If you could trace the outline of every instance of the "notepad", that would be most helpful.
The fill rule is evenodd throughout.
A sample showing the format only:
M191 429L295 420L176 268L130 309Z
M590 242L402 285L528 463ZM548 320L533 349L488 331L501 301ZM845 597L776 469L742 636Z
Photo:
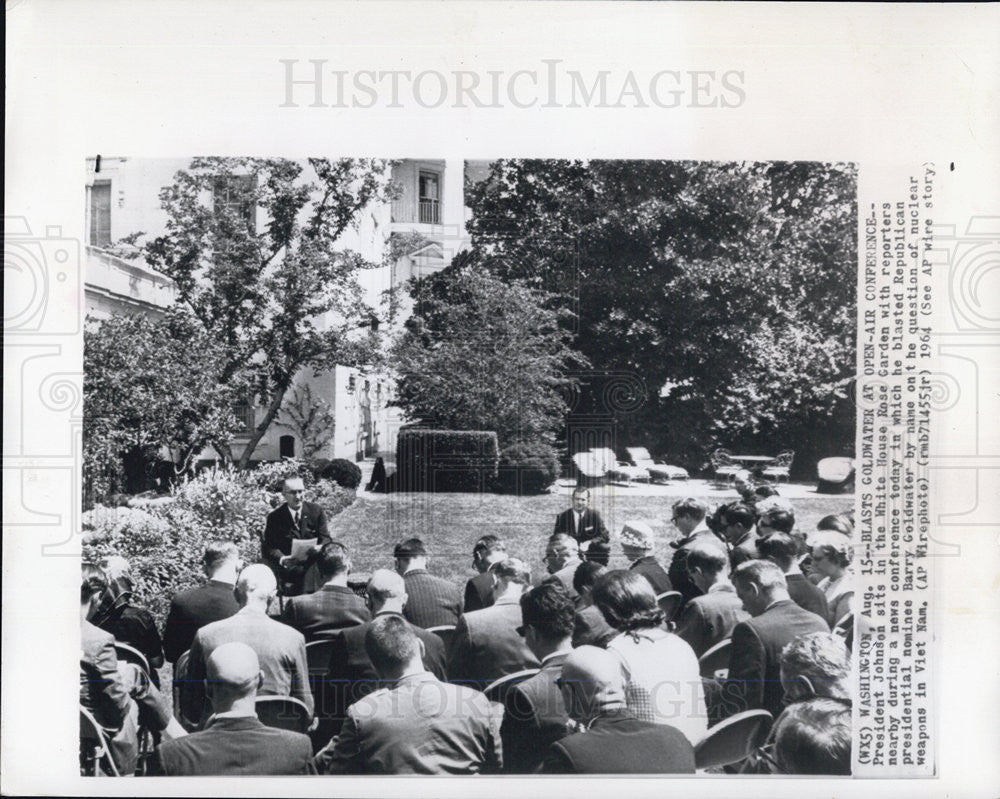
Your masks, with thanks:
M292 547L290 555L291 559L297 561L306 561L312 553L318 541L315 537L311 539L292 539L291 543Z

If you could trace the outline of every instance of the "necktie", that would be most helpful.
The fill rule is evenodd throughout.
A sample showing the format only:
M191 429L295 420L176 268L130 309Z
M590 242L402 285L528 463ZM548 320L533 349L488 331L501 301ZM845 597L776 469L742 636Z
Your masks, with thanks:
M293 513L293 521L295 528L299 528L300 515L298 510Z

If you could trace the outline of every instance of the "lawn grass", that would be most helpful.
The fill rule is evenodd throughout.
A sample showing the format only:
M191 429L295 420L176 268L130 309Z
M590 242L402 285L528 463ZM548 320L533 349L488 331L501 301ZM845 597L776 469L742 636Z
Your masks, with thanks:
M355 572L370 573L373 569L393 567L392 551L395 544L410 537L420 537L431 551L429 571L460 584L473 575L470 552L478 536L491 532L506 540L509 553L528 562L536 577L544 574L542 557L557 514L569 507L567 490L554 493L525 497L483 493L396 494L384 495L360 492L355 503L330 521L330 534L349 547ZM611 568L628 566L618 544L621 527L628 520L645 520L652 526L657 538L656 555L666 565L674 551L667 545L679 534L670 522L672 504L678 497L595 491L590 505L600 511L611 534L612 550ZM792 500L799 529L813 530L817 521L825 515L853 511L853 496L811 496ZM711 507L721 502L717 493L699 495Z

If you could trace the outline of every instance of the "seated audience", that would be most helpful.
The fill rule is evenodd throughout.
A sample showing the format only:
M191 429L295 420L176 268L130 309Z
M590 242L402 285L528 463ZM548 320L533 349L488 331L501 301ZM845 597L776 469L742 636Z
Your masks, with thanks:
M759 517L774 511L779 511L794 515L794 509L791 500L777 495L773 495L758 500L755 504L755 510ZM760 529L758 523L758 532L763 536L763 532Z
M780 770L786 774L809 775L850 775L852 735L851 726L851 705L845 702L823 697L803 700L790 705L776 722L773 734L775 742L775 759Z
M394 550L395 570L403 577L408 598L404 614L407 620L420 627L426 628L457 625L462 609L462 598L458 588L448 581L430 574L427 570L428 554L427 548L419 538L411 538L397 545Z
M611 552L611 544L605 541L591 540L583 555L584 561L593 562L606 568L610 560Z
M686 567L687 550L695 541L706 540L724 548L720 540L706 523L707 507L701 500L688 497L675 502L672 508L672 522L681 534L680 538L669 544L676 550L668 568L668 575L673 589L681 593L685 603L694 597L700 595L701 591L691 580Z
M806 579L798 565L798 543L789 533L778 532L761 539L758 544L761 558L775 563L781 568L785 576L786 584L790 598L801 607L824 618L828 617L827 601L823 591Z
M760 539L776 533L792 534L795 527L795 519L793 511L775 507L762 511L758 505L758 515L757 528Z
M593 589L594 601L608 623L620 632L606 647L619 655L626 678L626 696L628 707L637 718L659 724L669 724L680 730L693 744L704 735L707 725L704 691L697 658L689 645L677 636L666 631L663 626L664 618L649 583L639 575L628 571L619 570L608 572L599 577Z
M523 561L511 558L494 565L490 571L496 583L494 604L490 607L462 615L455 631L447 668L449 679L481 690L496 679L525 669L538 667L538 661L517 631L522 622L519 600L523 592L530 585L530 571Z
M495 535L489 534L481 537L476 543L473 550L473 566L479 574L467 581L465 589L464 604L464 612L479 610L492 605L494 600L493 591L493 579L489 572L490 566L506 558L506 544Z
M729 547L731 568L735 568L744 561L758 558L757 544L756 516L752 507L741 503L734 503L725 508L721 516L723 536Z
M365 646L371 661L385 686L351 705L342 729L316 756L317 771L327 774L472 774L498 770L501 762L500 743L496 728L497 720L485 695L466 687L442 682L423 668L420 640L406 621L395 614L384 614L373 620L366 633Z
M574 589L578 595L574 602L576 610L572 643L573 647L584 645L594 645L602 648L619 633L608 624L600 610L593 604L592 597L593 586L597 578L607 570L597 562L585 561L576 568L573 579ZM549 581L558 581L550 576Z
M573 584L573 577L577 567L582 563L579 554L579 545L574 537L564 534L553 534L547 543L544 561L548 574L560 581L566 590L575 600L576 594Z
M749 617L729 578L729 560L725 552L715 544L707 542L696 542L689 547L687 555L687 565L692 581L705 593L689 601L676 621L676 634L688 643L698 657L730 636L735 625Z
M554 774L584 774L695 773L693 745L675 727L639 720L627 707L625 682L619 661L612 653L595 647L583 646L572 651L563 663L559 686L569 713L579 730L560 739L551 745L543 763L542 772Z
M181 687L181 705L187 718L206 720L209 712L205 691L208 658L217 647L234 641L248 644L257 655L264 676L259 691L260 695L294 696L305 704L311 715L314 704L309 685L304 637L301 633L267 615L268 608L277 593L277 582L273 572L266 564L255 564L245 568L239 576L234 593L241 609L231 617L214 622L199 629L191 646L186 680Z
M190 648L197 630L212 622L227 618L240 610L234 594L235 584L242 565L237 547L232 541L216 540L208 544L202 558L203 569L208 579L206 583L182 592L173 597L164 628L163 645L166 660L173 663Z
M537 769L550 745L565 735L568 718L560 690L555 683L561 673L563 662L572 650L571 638L575 614L573 602L558 581L549 581L528 591L520 597L522 625L519 629L528 647L540 663L540 671L510 690L505 697L505 710L501 731L504 771L508 773L532 773Z
M217 646L209 657L207 664L208 692L214 712L204 730L173 741L163 743L159 749L161 765L165 776L217 776L290 775L315 773L310 739L306 735L263 725L257 718L255 707L258 686L263 678L256 653L247 644L232 642Z
M140 724L162 734L167 739L182 737L187 734L172 716L169 704L141 668L131 663L118 663L113 635L94 626L89 620L96 610L107 587L107 580L101 568L91 564L84 564L82 569L81 600L80 705L91 713L108 736L108 747L119 774L129 776L135 772L138 761L138 732Z
M136 649L144 655L151 669L150 677L159 686L159 679L156 670L164 664L162 642L153 615L148 610L131 605L130 601L133 593L134 585L128 562L122 556L109 556L101 565L109 585L101 599L101 604L90 621L96 626L112 634L118 644L126 644Z
M763 708L776 718L783 708L783 691L780 681L780 653L787 644L799 635L815 632L829 632L829 627L823 618L801 608L789 598L784 575L780 567L770 561L752 560L743 563L733 571L731 578L745 610L753 617L736 625L731 636L732 646L728 677L723 689L719 711L725 716L752 709Z
M286 602L281 620L290 626L302 632L307 642L330 637L339 630L361 624L371 619L363 600L348 587L348 577L351 570L351 563L347 549L338 541L332 541L322 545L318 553L315 564L322 586L317 592L290 597Z
M625 524L621 533L621 543L624 555L630 562L630 570L640 574L648 580L656 595L672 590L670 580L667 573L662 567L653 554L655 542L653 532L649 525L641 521L633 521Z
M851 566L853 558L853 548L850 539L838 533L828 532L815 534L811 540L811 557L813 570L823 577L816 585L825 595L828 607L827 620L832 628L853 610L854 576Z
M784 647L780 656L780 679L783 687L786 705L813 697L825 697L850 702L852 698L850 683L851 662L848 650L843 640L834 634L817 632L798 636Z

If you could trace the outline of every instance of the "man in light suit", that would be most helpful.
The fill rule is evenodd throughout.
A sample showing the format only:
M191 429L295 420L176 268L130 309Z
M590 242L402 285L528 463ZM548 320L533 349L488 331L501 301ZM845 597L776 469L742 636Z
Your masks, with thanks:
M496 715L485 696L467 687L441 682L423 668L421 654L422 645L410 625L398 615L386 614L373 620L366 634L366 650L385 686L350 706L342 731L316 755L317 770L322 774L366 774L387 775L416 774L475 774L499 770L501 757Z
M589 508L590 492L585 488L577 488L572 492L571 507L557 516L552 535L561 534L569 535L576 539L581 546L581 551L586 551L592 542L608 544L610 536L599 513L595 510Z
M466 614L460 618L452 644L448 667L449 680L482 690L495 679L527 669L539 667L539 662L517 631L522 622L519 599L530 582L530 570L521 560L511 558L494 565L491 572L496 582L495 601L492 607Z
M315 773L310 739L305 735L263 725L257 718L255 704L258 687L263 679L256 653L247 644L232 642L218 646L208 658L207 669L209 694L214 711L206 729L161 745L159 749L161 765L166 776L219 776L290 775Z
M479 610L492 605L494 600L493 590L494 582L489 570L492 565L505 559L507 555L505 543L495 535L488 534L481 537L475 544L473 552L473 566L480 573L466 582L463 612L467 613L472 611Z
M263 678L259 693L263 695L291 696L301 700L312 715L314 702L310 691L304 638L301 633L267 616L267 610L277 591L276 580L271 570L262 563L246 567L239 577L234 593L242 609L229 618L214 622L198 630L191 648L186 680L181 689L181 705L187 719L207 719L209 709L206 700L204 681L207 673L207 660L218 646L235 641L249 645L257 653Z
M563 663L572 650L571 638L574 628L575 605L560 583L552 581L536 587L521 596L522 625L519 629L528 647L541 663L539 672L510 689L505 697L505 710L501 731L503 746L504 772L526 774L536 771L551 744L567 734L568 717L561 692L555 683L560 676Z
M331 541L320 548L316 563L317 572L323 583L322 587L314 593L292 597L286 602L281 621L303 633L307 642L331 637L339 630L361 624L370 620L370 615L362 599L348 585L351 562L346 547L338 541Z
M304 501L304 484L302 478L292 477L284 481L282 492L286 502L268 515L263 536L262 549L264 560L272 569L280 582L281 594L285 596L293 596L312 591L317 587L313 571L309 568L314 562L320 547L330 541L325 513L319 505ZM292 543L294 539L306 540L318 539L312 553L306 560L291 559Z

